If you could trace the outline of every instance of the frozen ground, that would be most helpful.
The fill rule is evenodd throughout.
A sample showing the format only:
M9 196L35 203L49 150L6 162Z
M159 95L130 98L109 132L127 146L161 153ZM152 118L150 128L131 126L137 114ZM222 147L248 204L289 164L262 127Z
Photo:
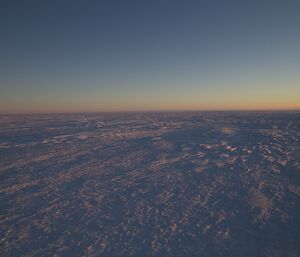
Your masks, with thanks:
M152 113L0 116L0 242L1 256L135 256L190 257L195 256L212 257L226 256L231 257L279 257L300 256L300 113L226 112L184 112L180 113Z

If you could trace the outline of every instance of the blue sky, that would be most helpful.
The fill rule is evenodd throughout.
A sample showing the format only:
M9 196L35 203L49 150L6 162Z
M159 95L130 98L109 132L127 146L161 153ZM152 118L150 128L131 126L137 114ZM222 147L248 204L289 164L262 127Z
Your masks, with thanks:
M15 1L1 1L0 22L1 35L0 52L1 56L0 63L0 112L5 113L30 112L59 112L148 110L267 109L300 108L300 5L299 1L265 1L213 1L155 1L73 1Z

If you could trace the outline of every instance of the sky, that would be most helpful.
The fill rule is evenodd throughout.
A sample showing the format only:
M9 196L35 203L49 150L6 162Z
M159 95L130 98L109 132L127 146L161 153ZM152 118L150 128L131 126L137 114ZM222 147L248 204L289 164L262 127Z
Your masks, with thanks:
M92 112L113 111L203 110L221 110L296 109L300 107L300 0L294 0L225 0L169 1L165 0L58 0L1 0L0 8L0 113Z

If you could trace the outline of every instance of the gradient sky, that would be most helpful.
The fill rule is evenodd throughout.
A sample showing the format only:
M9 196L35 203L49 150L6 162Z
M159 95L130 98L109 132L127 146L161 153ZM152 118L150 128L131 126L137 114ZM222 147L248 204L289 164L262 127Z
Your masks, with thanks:
M25 0L2 0L0 4L0 113L107 111L160 110L272 109L300 108L300 0L259 0L237 1L223 0L183 1L149 0L100 0L96 1L82 0Z

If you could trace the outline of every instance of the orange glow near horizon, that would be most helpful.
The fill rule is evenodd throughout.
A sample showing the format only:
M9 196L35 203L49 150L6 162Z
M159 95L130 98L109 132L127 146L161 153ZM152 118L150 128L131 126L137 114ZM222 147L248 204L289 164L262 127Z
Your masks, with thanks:
M1 112L2 114L35 113L58 113L103 112L108 112L145 111L228 111L233 110L231 111L271 110L300 110L300 103L295 101L293 102L264 102L266 103L258 102L248 102L240 103L242 102L221 103L217 104L212 102L212 103L180 103L182 104L167 102L169 103L162 103L152 104L148 103L142 104L137 104L133 103L131 104L117 103L112 106L94 103L82 102L80 104L68 103L62 103L54 105L48 104L39 105L38 103L31 103L33 104L20 106L16 105L12 108L6 110L2 108Z

